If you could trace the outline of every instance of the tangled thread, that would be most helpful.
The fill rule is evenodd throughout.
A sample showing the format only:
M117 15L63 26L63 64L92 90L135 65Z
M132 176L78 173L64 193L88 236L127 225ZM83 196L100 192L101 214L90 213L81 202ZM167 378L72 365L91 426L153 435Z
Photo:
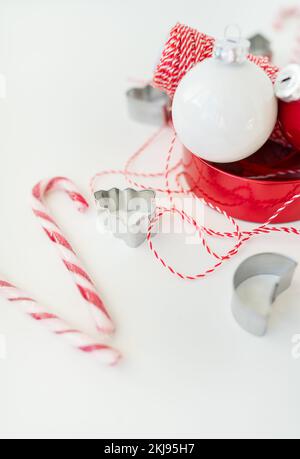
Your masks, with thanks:
M255 236L273 233L281 233L292 234L300 236L300 228L290 227L269 226L277 219L277 217L296 201L300 198L300 194L294 195L291 199L286 202L263 224L251 231L242 231L236 221L223 210L209 202L203 198L200 198L195 194L198 189L197 184L194 189L183 189L181 177L185 176L185 172L181 169L182 161L177 162L173 167L171 165L177 138L173 130L170 126L166 126L160 129L139 148L128 160L123 170L111 170L103 171L95 175L91 182L91 191L94 193L97 188L98 180L102 177L109 175L122 175L126 180L129 185L141 190L152 190L158 193L165 193L169 198L169 206L157 207L155 215L150 223L147 238L150 249L162 266L172 274L183 280L197 280L202 279L213 273L225 263L237 255L243 245ZM157 234L157 228L159 224L166 215L172 215L179 218L190 225L196 230L202 245L209 255L218 260L212 266L196 274L182 273L164 259L158 252L154 245L152 238L153 233ZM183 210L176 207L174 203L174 196L189 196L199 204L207 206L221 214L230 222L234 229L232 232L221 232L205 226L196 221L194 217ZM140 172L133 169L134 163L143 156L154 142L158 141L160 137L166 130L171 131L173 136L171 144L166 156L164 171L153 173ZM213 237L230 240L236 240L235 244L225 255L219 254L212 249L208 241L208 237ZM150 186L137 181L137 179L163 178L165 186L161 187ZM170 186L171 177L174 178L177 188L173 189Z
M196 280L203 279L217 270L226 262L238 254L242 246L255 236L273 233L281 233L292 234L300 236L300 229L292 227L285 227L271 226L280 214L300 198L300 194L295 195L282 205L278 209L265 223L250 231L242 231L236 221L223 210L204 199L197 196L196 191L199 190L196 183L194 189L184 189L181 183L181 178L187 174L181 169L182 161L177 162L175 166L171 166L177 138L172 126L164 126L145 142L143 146L129 158L123 170L112 170L100 172L92 179L91 186L92 192L95 192L97 180L106 175L122 175L129 185L141 190L150 189L168 195L169 207L158 207L149 227L147 238L149 246L155 257L161 264L166 269L172 274L183 280ZM154 78L154 86L166 92L172 98L180 81L195 64L211 57L215 40L196 30L178 23L172 30L155 73ZM179 218L190 225L196 230L202 245L209 255L217 261L210 267L196 274L182 273L161 257L154 245L152 235L164 217L170 214ZM189 196L199 204L207 206L224 216L233 227L233 232L220 232L203 225L185 211L176 207L174 203L174 197L179 195ZM160 136L166 130L172 131L172 141L167 152L164 170L156 173L141 172L134 170L134 164ZM279 69L271 64L268 58L249 55L249 60L260 66L274 83ZM235 244L225 255L219 254L212 249L208 241L208 237L236 240ZM146 178L163 178L165 187L152 187L136 180ZM271 138L282 145L288 146L278 123ZM170 185L172 175L178 188L171 189Z

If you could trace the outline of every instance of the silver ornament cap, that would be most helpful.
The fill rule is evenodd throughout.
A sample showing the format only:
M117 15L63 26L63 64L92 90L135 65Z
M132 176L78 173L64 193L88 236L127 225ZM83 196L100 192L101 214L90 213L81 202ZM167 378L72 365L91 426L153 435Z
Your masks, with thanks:
M275 93L278 99L285 102L291 102L300 100L300 65L296 64L291 64L281 70L278 75L275 84Z
M231 64L236 63L240 64L244 63L247 59L250 49L251 45L250 41L242 37L240 28L238 26L234 26L237 32L236 36L229 33L233 26L229 26L225 29L224 38L222 39L216 40L213 55L216 59L220 60L227 64Z

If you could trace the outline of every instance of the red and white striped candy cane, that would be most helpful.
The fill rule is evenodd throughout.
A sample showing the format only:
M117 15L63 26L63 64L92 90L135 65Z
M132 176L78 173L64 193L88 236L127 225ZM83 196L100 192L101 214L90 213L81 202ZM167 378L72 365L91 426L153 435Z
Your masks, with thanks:
M118 351L109 346L102 343L90 337L81 331L75 329L55 314L50 312L38 303L29 295L12 284L0 276L0 295L10 302L16 305L27 315L32 319L41 324L54 334L61 337L73 347L85 354L89 355L97 359L100 363L113 366L119 362L121 355Z
M55 191L61 191L67 194L71 200L77 204L78 210L82 212L86 211L89 207L88 203L78 191L75 185L69 179L62 177L56 177L56 178L39 182L34 188L32 193L33 199L33 212L40 222L49 239L57 248L64 264L67 269L72 275L76 285L82 297L88 304L96 323L98 330L106 334L110 334L115 330L111 318L104 305L99 295L93 282L76 255L73 249L50 214L45 204L45 200L49 194Z

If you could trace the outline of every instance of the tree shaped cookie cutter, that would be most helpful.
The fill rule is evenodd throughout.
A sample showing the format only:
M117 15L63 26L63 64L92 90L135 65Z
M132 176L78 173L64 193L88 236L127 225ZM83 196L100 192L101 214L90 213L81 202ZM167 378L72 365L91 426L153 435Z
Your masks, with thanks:
M170 99L166 93L149 85L139 88L133 88L127 91L127 98L129 114L133 120L146 124L160 126L168 123L171 117L171 103Z
M95 198L98 211L98 220L103 228L113 233L115 237L123 240L130 248L136 248L145 242L150 222L154 215L156 210L155 199L156 193L151 190L138 191L130 188L123 190L116 188L108 190L101 190L95 193Z

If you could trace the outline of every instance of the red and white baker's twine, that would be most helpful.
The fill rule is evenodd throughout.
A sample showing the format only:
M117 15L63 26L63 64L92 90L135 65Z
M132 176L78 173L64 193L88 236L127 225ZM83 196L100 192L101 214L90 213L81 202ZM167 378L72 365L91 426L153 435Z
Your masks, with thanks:
M233 218L216 206L202 198L197 197L194 193L195 189L183 190L179 179L187 173L178 171L180 162L174 166L170 166L176 140L173 130L171 145L167 154L165 170L154 174L148 174L144 172L136 172L132 169L134 160L138 159L159 136L163 130L160 129L135 153L128 160L124 170L114 170L101 172L92 179L91 186L93 192L95 188L97 180L101 177L108 174L119 174L124 176L129 184L140 189L151 189L160 193L166 193L169 197L170 207L158 207L156 214L150 224L147 238L149 246L155 257L162 265L166 269L181 279L192 280L201 279L214 272L239 252L240 248L254 236L276 232L300 235L300 230L293 227L278 227L270 226L282 212L300 198L300 193L294 196L286 202L270 217L266 223L251 231L241 231L238 225ZM152 233L163 217L168 214L177 215L184 221L190 224L197 230L201 242L206 251L218 261L207 269L197 274L186 274L180 272L161 257L155 248L152 239ZM173 96L181 79L196 63L211 57L214 43L214 39L184 25L177 24L172 30L154 77L155 86ZM234 232L219 232L201 225L190 215L175 207L173 200L174 194L179 195L188 195L199 202L215 210L226 218L234 227ZM236 244L225 255L221 255L212 250L205 236L232 239L236 239ZM278 72L278 68L270 64L268 58L255 57L250 55L249 59L261 67L274 83ZM165 187L153 187L136 181L137 177L142 178L163 177L165 182ZM280 144L288 145L278 123L271 138ZM299 173L299 169L289 171L279 171L273 175L277 176ZM175 173L176 189L170 189L170 179L171 173ZM164 129L171 129L166 125Z
M90 277L82 265L71 246L48 211L45 201L50 192L60 191L66 194L77 206L79 211L86 211L89 206L87 202L70 180L58 177L51 180L40 182L34 188L32 193L33 201L33 211L49 239L58 249L64 265L74 278L75 284L81 296L88 305L94 318L98 330L108 335L114 331L113 323ZM104 364L115 365L121 358L120 352L98 340L93 339L85 333L70 326L56 314L51 313L38 303L29 295L25 293L6 280L1 277L0 282L0 294L10 302L16 304L29 316L43 325L53 333L63 338L79 351L92 356Z
M267 222L251 231L242 231L236 221L224 211L202 198L197 197L192 189L186 190L181 186L180 178L187 174L184 172L179 172L180 163L170 167L173 152L175 147L176 137L172 129L166 125L164 129L172 131L172 139L170 147L167 154L165 170L154 174L139 173L128 169L128 165L133 165L133 159L138 159L146 151L150 144L157 140L162 131L161 129L156 133L128 160L127 165L124 170L116 170L104 171L95 175L91 182L91 188L94 193L97 186L98 179L105 175L111 174L124 176L128 183L142 190L146 189L150 189L160 193L166 193L170 199L170 207L158 207L155 215L150 224L147 237L150 249L153 253L155 257L162 265L166 269L172 274L184 280L198 280L206 277L214 272L238 253L241 247L254 236L263 235L277 232L289 234L300 235L300 229L292 227L282 227L270 226L275 219L287 208L300 198L300 193L294 196L286 202L269 218ZM206 251L218 261L207 269L197 274L187 274L180 272L160 256L153 243L152 238L152 233L155 232L159 223L166 214L178 215L181 219L194 227L198 234L201 242ZM220 232L204 226L199 223L190 215L183 210L176 208L173 204L173 196L176 194L189 196L199 202L215 210L226 218L231 223L234 228L234 232ZM226 239L236 239L236 244L224 255L216 253L210 246L205 235L209 237L216 237ZM146 185L132 180L133 177L152 178L152 176L165 178L165 188ZM169 177L173 171L178 189L171 189Z
M215 41L215 39L185 25L181 24L177 24L170 32L170 36L165 46L154 76L154 85L163 90L171 97L173 97L180 81L197 63L212 57ZM272 65L267 57L260 57L249 55L248 59L261 67L274 83L279 70L276 66Z

